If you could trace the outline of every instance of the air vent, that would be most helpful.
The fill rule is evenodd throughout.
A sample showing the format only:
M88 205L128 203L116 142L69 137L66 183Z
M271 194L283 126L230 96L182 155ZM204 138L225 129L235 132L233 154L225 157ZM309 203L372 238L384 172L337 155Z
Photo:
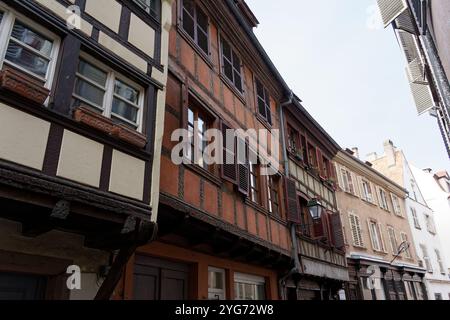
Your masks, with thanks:
M434 107L435 107L433 98L430 87L428 85L422 84L410 83L410 85L413 96L416 106L418 114L420 115L428 111Z
M428 84L428 82L427 78L425 74L425 67L424 63L420 57L418 57L408 64L407 68L407 72L409 80L409 82L417 84Z
M406 10L402 13L400 15L395 21L396 28L405 31L409 33L414 34L416 33L416 26L412 16L411 16L410 12Z
M403 12L408 8L407 4L405 0L377 0L378 5L385 28L386 27L391 24L392 21L394 20Z

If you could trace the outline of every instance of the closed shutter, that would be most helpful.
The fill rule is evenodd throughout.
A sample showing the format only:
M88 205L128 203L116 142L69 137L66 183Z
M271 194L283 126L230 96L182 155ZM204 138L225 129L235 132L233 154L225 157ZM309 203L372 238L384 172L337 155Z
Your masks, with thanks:
M343 191L344 189L342 176L341 167L336 162L334 165L335 173L336 171L337 181L339 186Z
M383 252L387 253L387 248L385 244L384 238L382 230L382 226L380 222L378 225L378 226L380 238L380 240L382 248L381 248Z
M353 244L358 247L364 247L364 243L362 235L360 220L358 216L350 212L349 217L350 223L353 241Z
M416 32L415 23L411 15L408 11L404 11L395 21L396 25L397 28L407 32L413 34Z
M321 218L313 221L313 228L314 238L320 239L326 236L326 224L327 214L325 213L326 214L322 214Z
M299 224L301 223L299 203L298 200L296 185L295 181L289 178L285 177L285 186L287 217L290 222Z
M332 242L335 247L340 249L345 247L345 243L343 230L342 225L341 218L339 213L335 213L330 215L329 214L329 218L332 236Z
M249 148L245 141L238 140L238 150L242 150L237 154L239 158L237 163L238 169L238 190L247 197L249 194L250 184L250 180L249 157ZM239 155L242 151L243 155Z
M222 122L223 149L222 177L226 180L235 184L237 184L237 172L235 146L235 139L233 134L233 141L229 141L227 138L227 132L230 128L226 124ZM230 137L231 139L231 134Z
M360 189L360 185L359 184L357 175L354 173L351 174L353 181L353 186L355 191L355 195L361 198L362 196Z

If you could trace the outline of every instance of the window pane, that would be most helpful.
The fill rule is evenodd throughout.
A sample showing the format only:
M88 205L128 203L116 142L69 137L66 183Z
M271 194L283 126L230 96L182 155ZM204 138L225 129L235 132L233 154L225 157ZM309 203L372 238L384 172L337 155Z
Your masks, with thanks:
M242 88L241 75L237 72L235 70L234 75L234 83L237 89L242 92Z
M183 29L190 35L192 39L195 39L195 27L193 18L189 16L185 10L183 10Z
M16 39L24 43L40 52L45 56L49 57L51 53L53 45L53 42L49 40L40 34L35 32L18 21L16 21L13 28L11 36Z
M222 52L223 56L227 58L230 62L231 60L231 48L228 43L224 40L222 38Z
M208 32L208 18L204 12L198 7L197 8L197 23L198 25L203 31Z
M139 91L129 86L123 82L119 80L116 80L115 86L114 90L116 94L129 101L135 104L138 104L139 98Z
M206 53L208 53L208 38L206 34L202 31L198 30L197 37L197 43L202 50Z
M235 52L233 50L233 65L236 70L240 73L241 68L241 64L240 60L237 56Z
M227 78L231 81L233 81L233 70L231 65L228 61L224 60L224 73Z
M132 122L136 123L137 119L138 109L130 105L123 101L116 98L114 98L113 101L112 109L112 113L113 113L122 117Z
M262 99L258 98L258 106L259 114L265 118L266 118L266 108L265 103Z
M83 60L80 60L78 68L78 72L96 83L104 87L105 87L107 79L107 73L106 73Z
M191 0L183 0L183 6L184 10L186 10L193 18L195 14L195 5L193 1Z
M102 90L83 80L79 78L76 79L75 90L75 94L89 101L102 108L103 108L103 101L105 92Z
M188 119L189 125L190 123L193 127L194 123L194 114L192 110L190 108L188 111Z
M5 59L41 77L45 78L48 70L49 61L43 58L13 42L10 42L9 46L8 46Z

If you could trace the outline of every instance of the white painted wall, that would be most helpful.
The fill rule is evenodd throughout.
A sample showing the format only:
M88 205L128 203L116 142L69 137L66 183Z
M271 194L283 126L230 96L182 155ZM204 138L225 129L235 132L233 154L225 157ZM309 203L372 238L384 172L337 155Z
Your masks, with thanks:
M428 296L430 300L435 300L435 293L440 293L444 300L449 300L450 288L450 280L448 274L448 265L444 259L444 266L445 274L441 274L435 250L438 249L442 257L445 253L441 243L439 228L436 234L433 234L428 231L425 215L431 215L435 221L435 225L437 225L435 214L426 201L423 191L417 180L415 175L412 170L413 166L409 165L405 158L404 165L404 186L409 192L409 196L406 200L406 205L408 214L408 218L411 228L417 252L419 259L423 261L423 254L420 245L425 245L427 249L431 264L433 269L433 273L426 272L426 281ZM416 228L415 226L411 208L415 208L421 229Z

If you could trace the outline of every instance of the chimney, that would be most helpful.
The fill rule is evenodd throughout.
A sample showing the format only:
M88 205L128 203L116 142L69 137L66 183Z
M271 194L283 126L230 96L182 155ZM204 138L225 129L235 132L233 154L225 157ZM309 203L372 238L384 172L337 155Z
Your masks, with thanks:
M387 159L387 163L389 167L397 165L396 164L396 153L395 147L392 141L390 140L388 140L384 142L384 152Z
M350 150L352 150L354 157L358 158L359 159L360 159L359 154L359 149L356 147L354 147Z
M373 153L370 153L366 155L366 159L368 162L372 162L378 159L378 156L376 152L371 152Z

